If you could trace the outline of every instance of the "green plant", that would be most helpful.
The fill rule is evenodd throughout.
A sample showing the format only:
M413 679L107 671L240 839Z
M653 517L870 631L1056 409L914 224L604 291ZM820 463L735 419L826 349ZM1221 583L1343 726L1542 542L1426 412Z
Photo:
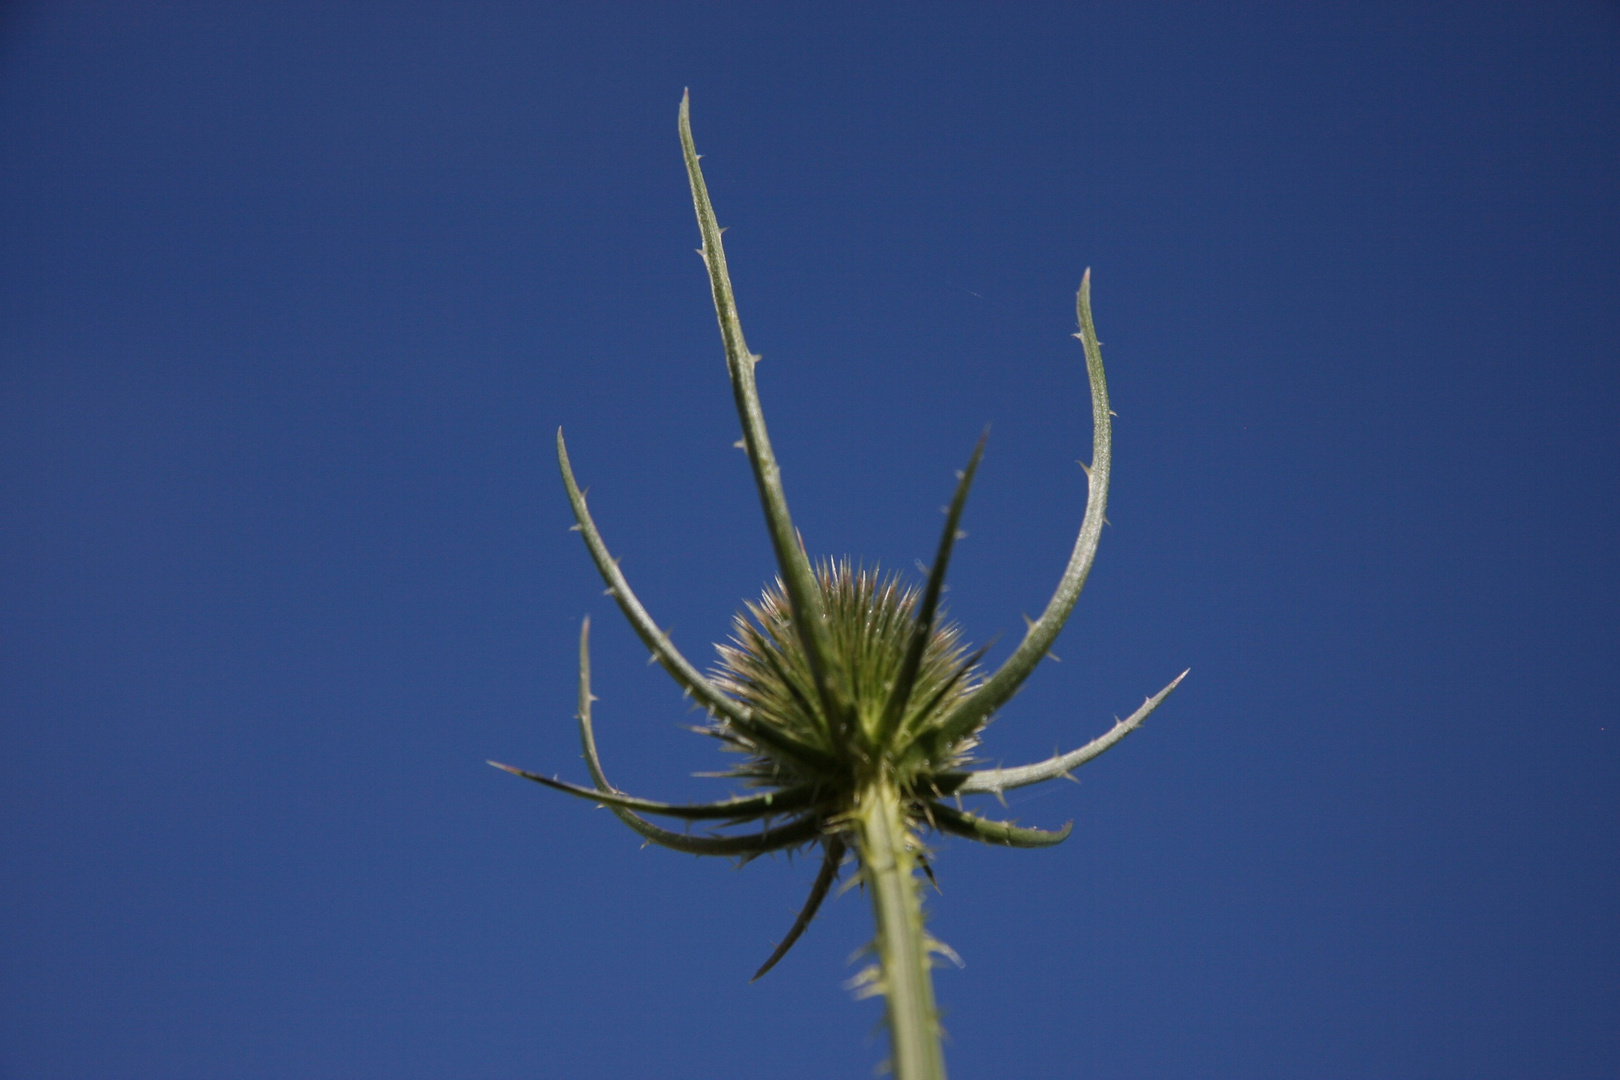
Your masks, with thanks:
M952 625L940 625L940 600L949 558L984 442L982 436L958 482L932 567L920 592L891 577L830 561L813 568L792 523L757 394L753 355L744 342L716 221L690 133L688 100L683 97L678 126L736 404L781 578L736 618L733 644L720 646L720 667L705 676L682 655L639 602L599 534L573 473L560 429L556 448L564 484L587 549L624 615L658 662L708 714L707 732L745 758L730 774L758 793L714 803L681 806L633 797L614 788L604 775L592 735L587 618L581 629L577 720L592 788L490 762L498 768L608 807L647 841L684 852L747 859L769 852L820 845L824 858L808 899L788 933L754 977L770 969L804 932L852 851L860 883L870 891L875 917L877 962L855 979L863 993L884 995L894 1071L901 1080L940 1080L944 1073L930 954L944 949L925 933L917 871L932 876L920 835L931 829L995 845L1042 848L1065 840L1071 826L1052 832L989 819L961 809L960 796L1004 791L1063 776L1111 747L1140 725L1180 682L1185 672L1111 730L1077 750L1026 766L972 770L971 753L991 716L1012 697L1055 641L1088 576L1102 528L1110 473L1111 423L1103 368L1089 305L1089 270L1078 291L1077 311L1092 396L1094 447L1086 512L1068 564L1048 605L1001 668L985 676ZM757 831L696 835L657 826L642 814L736 826L757 822Z

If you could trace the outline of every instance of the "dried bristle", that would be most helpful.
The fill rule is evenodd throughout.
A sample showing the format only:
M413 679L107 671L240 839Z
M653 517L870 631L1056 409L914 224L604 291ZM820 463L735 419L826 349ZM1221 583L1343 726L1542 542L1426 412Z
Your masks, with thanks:
M824 600L837 678L842 679L857 716L853 740L836 737L816 691L809 661L794 629L789 602L779 580L735 618L731 645L719 645L720 663L713 680L753 711L755 719L795 742L818 750L840 762L842 776L806 775L803 767L721 722L712 733L754 758L736 772L761 784L820 779L836 786L852 784L873 767L882 767L903 787L959 766L965 753L978 741L975 734L945 746L938 722L977 686L977 670L967 657L956 626L937 621L904 712L885 746L878 745L880 721L914 631L919 590L902 583L898 576L840 561L818 565L815 576Z

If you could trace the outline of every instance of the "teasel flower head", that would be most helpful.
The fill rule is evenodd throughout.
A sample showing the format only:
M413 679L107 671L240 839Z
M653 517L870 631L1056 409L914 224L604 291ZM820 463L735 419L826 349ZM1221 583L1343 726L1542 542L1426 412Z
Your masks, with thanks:
M778 738L766 742L738 729L722 716L713 717L709 732L750 759L731 773L754 785L817 783L828 792L854 790L866 776L886 770L903 790L933 791L937 778L958 772L977 743L977 729L951 738L941 722L977 688L977 654L970 655L955 624L928 625L920 616L923 594L894 575L840 561L820 563L815 572L833 648L831 665L846 688L847 718L832 717L819 697L811 662L793 626L790 602L780 579L735 617L732 643L719 645L720 665L712 677L715 684L750 709L757 723L768 726Z
M580 634L577 720L590 786L491 762L505 771L607 807L646 842L684 852L746 861L769 852L820 849L821 865L800 915L754 977L772 969L804 932L847 863L873 903L875 963L854 980L859 992L884 996L894 1072L902 1080L943 1080L944 1068L931 975L932 957L949 950L925 933L918 873L933 877L924 838L936 832L1008 847L1047 847L1064 841L1071 826L1052 831L984 817L964 809L964 796L994 794L1068 775L1133 732L1186 676L1184 672L1113 727L1075 750L1024 766L975 768L974 752L984 728L1048 653L1084 586L1101 537L1111 468L1112 422L1100 350L1090 313L1090 271L1082 278L1076 309L1091 395L1093 440L1085 511L1071 555L1049 602L1005 660L990 673L941 614L944 581L986 439L982 435L957 480L940 540L921 587L842 560L812 565L792 521L760 404L753 355L744 342L721 239L691 136L687 99L682 99L679 130L734 399L780 577L735 617L732 640L719 646L719 665L707 675L691 664L641 604L595 526L559 429L555 446L564 486L586 548L623 615L657 661L708 716L701 729L742 757L728 772L745 790L718 803L676 804L631 796L610 784L597 753L592 722L588 617ZM652 817L685 824L670 829Z

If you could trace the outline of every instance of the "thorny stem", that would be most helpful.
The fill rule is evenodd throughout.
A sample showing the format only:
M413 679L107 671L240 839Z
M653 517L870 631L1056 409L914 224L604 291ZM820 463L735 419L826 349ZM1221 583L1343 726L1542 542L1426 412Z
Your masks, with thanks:
M928 945L916 880L917 853L911 843L898 790L886 777L866 788L855 811L855 840L865 883L871 892L875 920L880 986L885 999L894 1075L898 1080L945 1080L938 1015L933 993Z

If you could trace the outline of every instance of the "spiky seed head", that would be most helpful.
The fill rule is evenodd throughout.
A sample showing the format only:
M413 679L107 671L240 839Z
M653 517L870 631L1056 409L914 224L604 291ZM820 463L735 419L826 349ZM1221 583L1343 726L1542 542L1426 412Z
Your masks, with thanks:
M751 758L734 772L756 784L782 786L816 780L834 792L849 791L884 774L905 791L924 789L932 776L959 768L978 741L976 731L955 740L946 739L940 721L978 686L978 670L955 625L937 620L926 644L916 679L896 722L884 725L883 718L916 629L919 590L904 583L898 575L839 561L821 563L816 569L832 650L829 679L838 681L851 708L848 717L832 717L817 690L809 659L794 626L790 604L780 579L735 617L731 643L717 646L721 658L713 681L749 708L768 738L747 733L719 718L710 732ZM811 755L784 752L783 745L809 748Z

